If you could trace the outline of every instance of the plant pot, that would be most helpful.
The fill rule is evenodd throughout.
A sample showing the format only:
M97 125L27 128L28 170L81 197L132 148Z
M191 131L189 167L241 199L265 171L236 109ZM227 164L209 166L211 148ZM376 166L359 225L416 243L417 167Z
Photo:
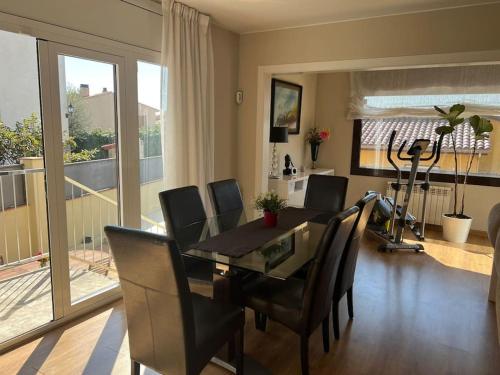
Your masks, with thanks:
M311 152L312 168L313 169L317 168L316 167L316 163L318 156L320 143L314 142L312 143L310 143Z
M271 228L274 227L276 227L277 224L278 214L270 211L264 211L264 225Z
M453 217L448 214L443 214L443 237L446 241L458 243L465 243L467 240L471 226L472 218L468 217Z

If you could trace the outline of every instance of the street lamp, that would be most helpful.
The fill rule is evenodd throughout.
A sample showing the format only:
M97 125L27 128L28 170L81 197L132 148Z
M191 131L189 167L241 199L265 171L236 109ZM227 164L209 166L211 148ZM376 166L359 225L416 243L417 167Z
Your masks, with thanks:
M74 111L74 108L72 104L70 103L67 108L66 118L68 118L73 115Z

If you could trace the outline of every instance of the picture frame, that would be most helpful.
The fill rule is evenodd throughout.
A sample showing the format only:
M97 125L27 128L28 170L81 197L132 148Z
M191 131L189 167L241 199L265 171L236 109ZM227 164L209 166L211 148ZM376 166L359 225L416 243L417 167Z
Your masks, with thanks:
M273 78L272 80L271 93L270 127L276 126L280 127L284 126L288 126L288 135L296 135L300 133L301 106L302 104L302 86L297 84Z

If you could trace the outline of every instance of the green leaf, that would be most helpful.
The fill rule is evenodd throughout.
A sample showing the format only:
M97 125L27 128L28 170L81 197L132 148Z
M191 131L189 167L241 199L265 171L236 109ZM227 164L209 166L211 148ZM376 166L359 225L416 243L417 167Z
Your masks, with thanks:
M436 128L435 131L438 135L445 134L451 134L454 130L454 128L450 126L444 125Z
M434 106L434 109L440 113L440 115L447 115L447 113L439 107L438 106Z
M481 117L477 115L475 115L469 118L469 120L470 124L474 131L474 134L476 138L480 136L486 136L487 138L488 134L489 133L493 131L493 126L490 120Z
M459 115L465 111L465 106L461 104L454 104L450 109L450 116L453 112L454 115L456 113L455 117L459 116Z

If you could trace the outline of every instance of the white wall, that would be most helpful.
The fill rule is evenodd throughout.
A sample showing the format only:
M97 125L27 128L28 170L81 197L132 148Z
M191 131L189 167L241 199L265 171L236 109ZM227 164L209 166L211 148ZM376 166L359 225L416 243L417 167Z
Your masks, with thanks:
M281 171L284 167L284 158L286 154L289 154L294 164L297 169L310 167L311 163L305 145L305 135L309 129L315 126L316 102L316 88L317 74L284 74L282 75L276 75L275 78L300 85L302 86L302 104L301 111L300 134L288 134L288 143L281 143L277 144L277 148L279 160L279 170ZM273 145L269 143L269 154L271 155Z
M19 122L35 113L40 117L40 103L39 96L36 40L32 37L6 32L0 30L0 120L7 126L13 128L17 122Z

